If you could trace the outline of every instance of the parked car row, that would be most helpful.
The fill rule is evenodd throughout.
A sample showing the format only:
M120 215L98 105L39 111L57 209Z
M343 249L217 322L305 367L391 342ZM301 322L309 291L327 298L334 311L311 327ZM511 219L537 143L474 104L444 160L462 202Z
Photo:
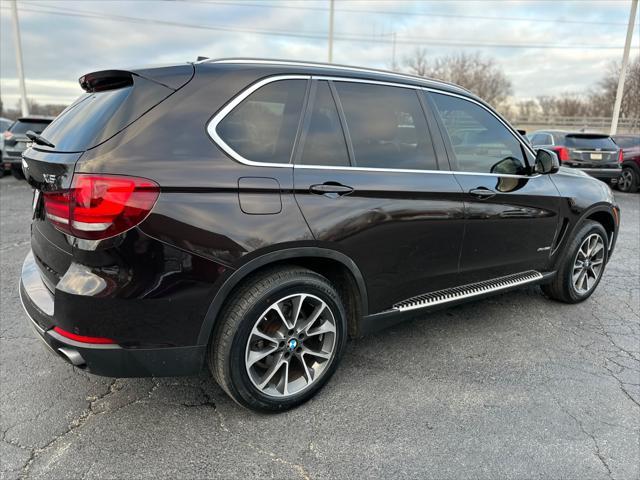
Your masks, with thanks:
M2 133L1 157L3 173L10 171L17 179L24 179L24 175L22 170L21 157L27 146L31 141L26 135L29 130L37 134L41 134L44 130L52 121L55 117L37 116L30 116L28 117L22 117L11 123Z
M538 130L526 136L534 148L547 148L555 151L562 165L566 167L578 169L592 176L617 187L623 192L635 192L640 184L640 136L632 135L617 135L613 137L606 134L562 131L558 130Z

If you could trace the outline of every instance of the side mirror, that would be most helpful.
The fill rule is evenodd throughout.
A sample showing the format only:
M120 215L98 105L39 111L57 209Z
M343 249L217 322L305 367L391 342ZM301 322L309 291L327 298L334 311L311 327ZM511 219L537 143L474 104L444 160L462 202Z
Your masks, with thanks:
M536 151L536 155L534 167L534 172L541 174L551 174L556 172L559 170L560 164L557 156L555 152L544 148L541 148Z

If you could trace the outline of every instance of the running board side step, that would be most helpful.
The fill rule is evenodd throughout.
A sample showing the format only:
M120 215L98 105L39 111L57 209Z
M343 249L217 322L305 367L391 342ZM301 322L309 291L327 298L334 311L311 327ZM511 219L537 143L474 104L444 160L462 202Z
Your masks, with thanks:
M413 297L393 305L391 310L402 312L433 306L450 302L454 302L490 293L499 291L521 285L542 280L543 276L540 272L531 270L494 279L462 286L445 289Z

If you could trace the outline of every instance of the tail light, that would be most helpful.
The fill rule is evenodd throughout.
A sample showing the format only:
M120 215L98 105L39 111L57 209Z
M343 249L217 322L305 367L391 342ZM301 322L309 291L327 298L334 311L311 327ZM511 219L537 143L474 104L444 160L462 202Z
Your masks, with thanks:
M553 147L553 152L554 150L557 154L560 161L568 161L570 158L570 153L568 148L566 147Z
M132 228L144 220L151 210L159 195L159 186L153 181L142 178L110 175L88 174L75 174L69 190L54 192L43 192L46 216L56 228L63 232L79 238L96 240L112 237Z
M103 344L114 344L115 342L111 339L103 337L95 337L79 335L69 332L60 328L56 326L52 329L59 334L67 338L75 341L84 343Z
M11 139L13 136L13 134L9 131L5 131L3 134L4 139L7 140Z
M624 156L623 149L620 149L618 152L618 163L622 164L624 160Z

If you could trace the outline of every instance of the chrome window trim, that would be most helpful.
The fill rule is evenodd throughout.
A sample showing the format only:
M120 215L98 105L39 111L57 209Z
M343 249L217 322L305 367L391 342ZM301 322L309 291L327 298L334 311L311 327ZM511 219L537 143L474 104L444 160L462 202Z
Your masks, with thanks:
M231 148L218 134L216 129L219 123L238 105L250 95L263 86L277 81L297 79L308 80L324 80L357 83L364 83L412 89L417 91L422 90L458 97L476 104L488 111L496 118L513 134L513 130L493 112L481 103L465 96L427 87L373 80L355 78L299 74L286 74L266 77L251 85L237 95L213 116L206 126L207 132L214 142L232 158L245 165L263 167L291 168L329 170L365 171L376 172L399 173L444 174L494 176L509 178L537 178L540 174L529 175L499 174L487 172L471 172L448 170L429 170L359 167L353 166L301 165L295 165L291 163L278 163L258 162L247 159ZM533 153L531 148L518 138L518 133L515 138Z
M217 128L218 124L236 107L250 95L265 85L278 81L287 80L308 80L312 77L309 75L278 75L276 76L266 77L251 85L237 95L212 117L206 128L208 134L218 146L234 159L241 163L252 166L279 167L290 168L294 167L292 163L278 163L258 162L250 160L241 155L230 146L218 135Z

